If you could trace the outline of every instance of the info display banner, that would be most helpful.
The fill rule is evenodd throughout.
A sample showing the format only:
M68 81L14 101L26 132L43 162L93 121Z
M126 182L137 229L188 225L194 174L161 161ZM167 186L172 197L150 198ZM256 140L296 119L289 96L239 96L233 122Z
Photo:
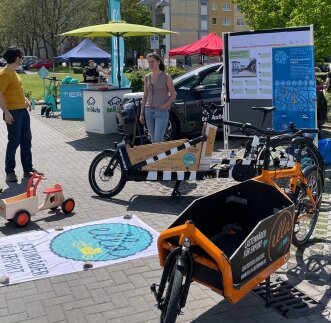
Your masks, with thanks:
M309 128L315 128L316 124L316 87L314 69L314 50L313 46L301 46L297 47L273 48L272 53L273 94L273 103L276 108L273 114L273 127L277 130L287 129L289 122L295 122L296 127Z
M272 113L268 115L263 125L264 128L276 126L277 129L283 128L289 122L294 122L297 126L314 127L316 118L313 112L316 108L312 104L303 106L301 97L295 100L295 105L286 107L286 118L284 112L284 106L280 99L280 82L284 81L288 84L293 81L300 82L294 75L294 70L303 65L302 73L306 76L300 76L302 82L310 86L311 76L314 72L313 45L313 26L308 26L298 27L228 33L223 33L224 55L224 81L225 87L224 92L225 100L224 119L242 122L249 122L256 126L260 126L261 112L252 110L251 107L276 106L277 111L279 103L282 110L278 111L274 125ZM299 55L300 59L294 67L294 59L291 65L282 66L274 65L274 51L278 49L282 50L288 48L283 52L287 55ZM228 127L224 127L224 137L226 141L231 132ZM305 96L309 100L314 94L312 89ZM299 117L295 112L304 111ZM283 74L282 78L277 76ZM302 48L301 53L298 48ZM289 76L284 78L284 74ZM306 56L305 60L301 60ZM310 123L308 126L308 118Z
M229 74L229 93L230 99L272 99L272 52L273 48L289 46L296 46L311 45L311 36L309 27L307 30L287 31L286 30L275 32L271 30L263 32L256 31L248 34L238 33L230 33L228 40Z

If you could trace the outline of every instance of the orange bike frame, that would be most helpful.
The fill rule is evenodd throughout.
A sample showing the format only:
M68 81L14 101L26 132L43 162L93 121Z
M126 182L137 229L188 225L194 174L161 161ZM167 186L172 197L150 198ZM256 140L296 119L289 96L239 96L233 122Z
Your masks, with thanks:
M294 166L290 169L272 170L262 170L262 174L254 178L255 180L272 185L284 194L284 191L277 184L274 180L280 179L291 178L290 183L290 189L295 192L296 188L298 184L298 178L302 184L308 188L306 192L309 198L311 203L315 206L316 204L311 191L307 184L307 181L303 174L301 169L301 165L299 162L295 162Z

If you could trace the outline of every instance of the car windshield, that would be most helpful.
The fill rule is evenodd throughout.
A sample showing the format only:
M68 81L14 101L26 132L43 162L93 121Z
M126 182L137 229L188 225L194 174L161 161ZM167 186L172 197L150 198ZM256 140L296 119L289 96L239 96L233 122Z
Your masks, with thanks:
M186 73L175 78L174 79L173 81L174 85L175 85L183 80L187 78L189 78L194 75L198 74L202 71L206 69L208 67L214 65L212 64L208 65L205 65L194 69ZM216 63L215 65L217 65Z

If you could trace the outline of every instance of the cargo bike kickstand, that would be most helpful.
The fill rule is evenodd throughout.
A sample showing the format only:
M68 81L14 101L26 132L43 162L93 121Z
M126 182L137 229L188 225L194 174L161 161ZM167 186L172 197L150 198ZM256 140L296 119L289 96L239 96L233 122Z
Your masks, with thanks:
M160 284L151 286L151 290L155 296L158 308L161 312L161 323L173 323L185 305L191 281L195 281L209 287L232 303L236 303L260 283L266 280L266 306L270 306L270 275L289 260L291 243L300 246L305 244L313 232L317 219L322 193L321 175L314 164L302 169L300 163L301 151L295 153L294 167L277 172L269 170L270 156L270 139L276 132L257 128L250 125L250 127L266 137L266 144L261 175L246 181L197 199L191 203L167 229L160 233L158 240L158 250L161 266L164 267ZM275 182L281 178L289 178L291 188L296 196L294 201ZM318 129L304 129L308 132L317 133ZM302 224L301 231L296 228Z

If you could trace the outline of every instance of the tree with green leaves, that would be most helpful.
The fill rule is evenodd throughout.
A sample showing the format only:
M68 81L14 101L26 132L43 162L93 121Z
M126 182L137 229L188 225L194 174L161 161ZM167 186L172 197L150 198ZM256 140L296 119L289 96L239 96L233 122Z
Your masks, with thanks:
M151 11L145 6L137 4L138 1L132 0L121 0L121 15L122 19L128 23L152 26ZM141 53L145 51L147 47L147 37L130 37L125 39L125 48L132 51L136 50Z
M2 0L0 14L0 42L2 50L9 46L14 45L21 47L25 55L32 55L36 53L40 57L40 48L45 51L46 57L51 58L61 53L62 44L66 44L65 51L77 45L81 40L81 38L71 37L62 37L58 34L74 29L91 25L107 23L109 20L109 0L103 0L16 0L14 7L11 0ZM137 4L138 0L121 0L121 16L124 21L135 24L151 25L151 12L144 6ZM145 52L147 45L147 41L146 37L131 37L125 39L125 45L128 52L135 50L139 52ZM92 40L109 52L110 41L106 38L96 38Z
M318 60L331 55L331 0L266 0L233 0L234 3L240 5L241 11L245 16L246 25L247 24L254 30L300 26L314 25L315 54Z
M36 47L38 52L41 46L46 52L47 57L57 56L59 47L63 41L63 36L62 38L56 35L71 29L80 27L83 20L83 12L87 13L90 6L90 1L86 0L28 0L16 0L14 7L11 0L2 0L2 8L0 12L0 26L2 31L1 40L5 47L12 45L16 45L22 47L26 55L32 55L33 48Z

